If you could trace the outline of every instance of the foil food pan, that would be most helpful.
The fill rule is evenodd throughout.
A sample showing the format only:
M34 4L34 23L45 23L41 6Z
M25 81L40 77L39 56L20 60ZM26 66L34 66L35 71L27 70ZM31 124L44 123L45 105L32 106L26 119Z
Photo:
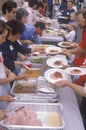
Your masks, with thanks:
M40 79L40 77L37 81L33 79L32 79L28 81L23 81L25 82L21 81L16 81L19 83L14 82L13 87L12 85L11 93L14 97L13 100L16 101L27 101L31 102L29 101L36 102L57 102L58 100L59 95L59 91L54 91L54 90L53 88L51 89L50 88L50 84L49 84L44 80L46 79ZM25 86L23 90L22 85L23 83L28 84L26 85L32 85L32 89L31 86L29 87L31 88L26 87ZM47 89L45 88L48 88L48 91L46 91ZM49 90L53 90L53 91L52 91ZM23 91L24 89L24 93ZM29 90L30 89L32 90Z
M22 124L18 125L19 124L15 125L9 124L11 125L6 124L5 119L1 121L0 120L0 125L3 127L8 129L9 130L59 130L64 128L65 127L65 123L63 117L63 108L62 104L56 103L58 104L54 103L38 103L40 104L34 103L29 103L13 102L15 103L10 103L7 109L7 112L10 113L16 109L17 108L21 107L25 107L29 110L36 112L37 114L38 119L40 119L42 123L42 125L41 126L37 126L23 125ZM49 123L54 122L54 124L52 125ZM56 116L59 115L57 120ZM56 121L56 125L55 123ZM58 121L58 125L57 123Z

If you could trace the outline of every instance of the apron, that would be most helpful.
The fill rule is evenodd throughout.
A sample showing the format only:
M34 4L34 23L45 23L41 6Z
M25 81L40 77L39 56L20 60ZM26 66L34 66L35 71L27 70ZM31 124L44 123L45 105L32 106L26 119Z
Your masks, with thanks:
M6 95L10 93L10 84L9 83L5 83L7 84L0 85L0 96ZM3 63L0 62L0 78L4 78L3 79L7 77L4 70L4 66ZM8 104L8 102L6 101L0 101L0 109L6 109L6 108Z

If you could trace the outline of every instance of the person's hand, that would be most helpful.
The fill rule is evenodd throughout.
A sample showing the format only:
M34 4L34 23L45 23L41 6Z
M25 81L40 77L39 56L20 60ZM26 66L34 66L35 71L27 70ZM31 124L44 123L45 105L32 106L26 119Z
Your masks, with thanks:
M0 120L5 119L3 118L7 115L5 115L5 111L4 110L0 110Z
M22 55L21 60L23 61L28 59L28 56Z
M68 50L64 48L65 49L61 49L63 50L62 53L63 54L67 56L69 59L72 55L72 53Z
M79 46L79 44L75 42L72 42L73 47L75 47Z
M3 95L5 96L0 96L0 101L8 101L8 102L12 100L12 96L10 95Z
M18 58L22 61L29 59L28 58L28 56L26 55L24 55L18 52Z
M35 44L35 43L29 40L21 40L22 44L26 44L30 45Z
M22 67L27 70L29 70L29 68L25 63L21 62L20 65Z
M60 87L66 87L68 85L69 81L65 80L61 80L63 81L56 82L55 85L55 86Z

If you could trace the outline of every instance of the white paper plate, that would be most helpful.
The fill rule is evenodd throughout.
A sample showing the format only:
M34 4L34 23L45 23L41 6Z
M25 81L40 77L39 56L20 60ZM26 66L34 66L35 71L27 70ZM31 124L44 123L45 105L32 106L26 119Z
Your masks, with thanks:
M66 78L66 74L65 76L64 70L58 69L49 69L49 70L45 72L45 79L51 83L54 83L59 81L67 79ZM62 74L62 78L58 78L54 79L50 76L56 72L58 72Z
M48 54L57 54L62 52L62 49L59 47L57 47L53 46L52 48L52 46L47 48L46 47L45 52Z
M54 68L62 68L63 67L63 65L67 65L67 61L66 58L63 57L59 57L59 56L58 57L53 57L47 60L46 64L50 67L54 67ZM62 64L58 64L58 65L55 64L56 61L60 61ZM62 65L62 64L64 64Z
M65 69L66 73L70 74L71 75L85 75L86 73L86 69L81 68L77 67L70 67ZM74 71L75 70L77 71Z
M61 47L68 48L73 47L73 44L69 42L60 42L57 44ZM67 44L67 45L64 44L68 43Z

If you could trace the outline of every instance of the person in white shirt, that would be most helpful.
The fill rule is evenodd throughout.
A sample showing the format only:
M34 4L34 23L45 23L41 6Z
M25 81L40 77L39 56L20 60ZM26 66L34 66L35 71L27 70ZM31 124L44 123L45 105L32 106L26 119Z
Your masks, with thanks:
M27 11L29 15L28 15L27 19L27 23L31 25L34 25L34 20L35 22L34 15L34 10L36 9L37 5L37 3L33 0L25 0L25 2L23 4L22 8L25 8Z
M62 35L65 41L73 42L75 40L76 34L75 27L76 29L76 24L72 24L72 23L68 25L67 26L67 32L65 31L66 32L62 32Z

